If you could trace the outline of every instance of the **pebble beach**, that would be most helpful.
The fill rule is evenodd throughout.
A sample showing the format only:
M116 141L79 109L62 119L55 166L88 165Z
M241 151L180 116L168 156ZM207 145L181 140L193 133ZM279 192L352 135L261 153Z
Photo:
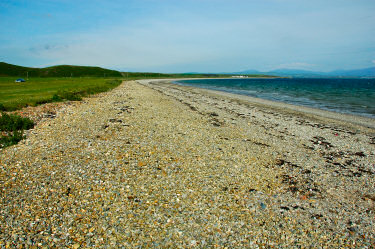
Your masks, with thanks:
M86 98L80 102L68 102L49 108L44 106L35 117L37 125L26 133L26 138L17 145L0 149L0 248L314 248L375 248L375 120L298 107L231 94L171 84L170 80L140 80L125 82L114 90Z

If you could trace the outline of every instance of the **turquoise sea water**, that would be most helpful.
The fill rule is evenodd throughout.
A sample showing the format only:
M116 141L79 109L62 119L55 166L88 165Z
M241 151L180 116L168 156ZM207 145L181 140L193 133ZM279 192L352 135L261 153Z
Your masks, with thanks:
M281 79L276 78L272 79L216 79L194 80L180 80L173 83L227 92L255 97L269 100L285 102L291 104L312 107L332 111L369 117L375 119L375 79L317 79L295 78L289 78Z

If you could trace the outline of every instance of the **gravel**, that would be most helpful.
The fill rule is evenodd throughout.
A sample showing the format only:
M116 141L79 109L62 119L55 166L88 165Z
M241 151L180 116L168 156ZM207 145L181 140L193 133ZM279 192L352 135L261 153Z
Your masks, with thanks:
M291 113L237 98L197 89L173 85L164 81L125 82L114 90L54 109L53 115L45 115L22 143L0 151L0 247L91 248L133 248L164 247L183 248L190 247L205 248L324 247L328 248L347 247L371 248L374 244L375 179L374 130L339 124L327 119L310 118L299 112Z

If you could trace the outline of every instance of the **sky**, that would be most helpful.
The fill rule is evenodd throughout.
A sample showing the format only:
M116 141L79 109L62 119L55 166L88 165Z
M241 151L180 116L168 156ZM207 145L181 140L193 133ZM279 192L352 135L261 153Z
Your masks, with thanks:
M42 67L57 65L78 65L99 66L124 71L160 72L167 73L202 72L237 72L250 69L264 71L286 68L319 71L366 68L375 66L375 0L206 0L0 0L0 61L23 66Z

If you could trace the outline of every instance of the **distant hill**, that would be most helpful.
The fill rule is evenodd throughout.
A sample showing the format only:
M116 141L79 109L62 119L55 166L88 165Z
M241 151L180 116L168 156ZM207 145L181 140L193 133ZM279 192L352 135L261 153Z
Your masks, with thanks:
M371 68L360 69L356 70L337 70L330 73L330 74L338 76L351 77L375 77L375 67L371 67Z
M284 76L301 77L315 77L322 76L322 73L318 72L309 71L305 70L285 69L276 69L278 70L273 70L269 72L268 73L272 75Z
M261 72L257 70L244 70L246 71L236 72L233 74L241 74L250 75L257 74L261 74Z
M257 72L261 74L264 74L276 76L297 77L372 77L370 78L375 77L375 67L371 67L371 68L360 69L354 70L339 70L328 72L319 72L303 70L293 69L280 69L274 70L267 72L261 72L254 70L248 70L240 72L235 73L238 74L252 74L255 72Z
M106 69L98 67L82 66L62 65L43 68L37 68L25 67L9 64L4 62L0 62L0 76L6 76L25 77L29 76L30 77L83 77L122 77L122 74L118 71Z

